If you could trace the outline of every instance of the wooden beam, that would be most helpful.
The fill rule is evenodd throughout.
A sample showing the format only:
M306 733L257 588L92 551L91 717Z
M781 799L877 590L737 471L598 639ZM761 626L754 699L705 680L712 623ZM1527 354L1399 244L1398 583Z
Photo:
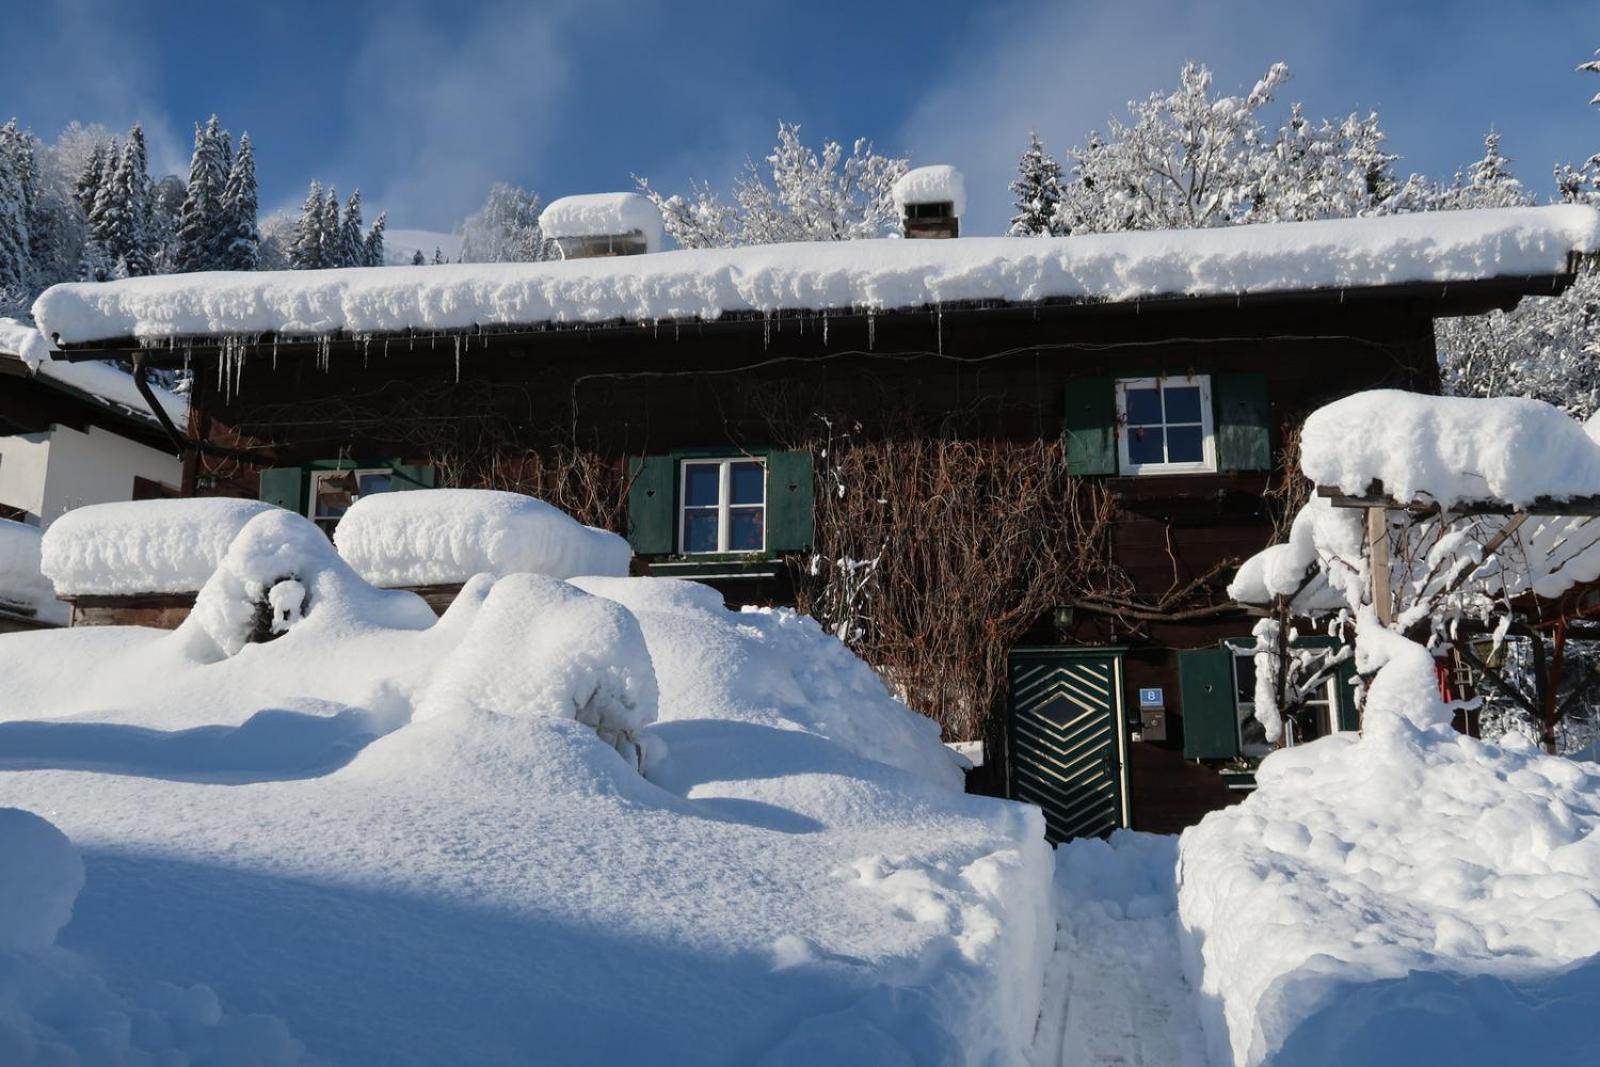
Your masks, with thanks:
M1452 516L1467 517L1486 515L1513 515L1521 513L1543 516L1600 516L1600 494L1564 499L1540 497L1524 508L1500 501L1464 501L1452 505L1447 509ZM1408 501L1398 500L1379 491L1358 495L1348 494L1338 487L1318 486L1315 492L1318 496L1329 500L1333 507L1365 509L1378 508L1406 512L1415 516L1430 516L1444 511L1436 501L1419 499Z
M1394 616L1391 583L1391 564L1389 544L1389 527L1386 508L1381 506L1368 506L1365 515L1366 532L1372 601L1380 622L1387 626L1391 624Z

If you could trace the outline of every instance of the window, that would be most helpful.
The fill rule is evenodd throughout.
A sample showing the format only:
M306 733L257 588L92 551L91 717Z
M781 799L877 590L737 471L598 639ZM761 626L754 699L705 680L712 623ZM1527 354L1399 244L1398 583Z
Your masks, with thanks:
M1271 752L1273 747L1267 740L1264 726L1255 716L1256 665L1253 650L1242 649L1234 651L1235 700L1238 724L1240 754L1249 757L1261 757ZM1316 699L1307 700L1302 709L1284 723L1284 746L1289 747L1325 736L1333 731L1336 720L1334 713L1335 679L1331 678L1323 685L1321 693Z
M679 543L682 554L762 552L766 546L766 462L759 459L741 458L714 460L688 460L681 464Z
M1116 393L1120 471L1125 474L1193 473L1217 470L1209 375L1182 377L1119 379L1116 383Z
M386 468L312 471L308 512L309 517L330 536L340 519L354 502L362 497L392 491L392 469Z

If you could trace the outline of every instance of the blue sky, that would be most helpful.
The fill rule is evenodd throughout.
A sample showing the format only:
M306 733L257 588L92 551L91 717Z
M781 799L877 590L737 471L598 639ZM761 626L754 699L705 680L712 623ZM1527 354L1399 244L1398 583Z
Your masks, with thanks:
M1404 169L1449 174L1476 156L1491 125L1527 183L1546 192L1552 163L1600 152L1600 109L1587 106L1600 78L1572 70L1600 47L1600 4L1590 0L1437 2L1022 0L990 4L746 0L741 3L591 0L450 3L280 0L252 3L137 0L0 0L10 36L21 32L31 47L8 49L4 109L48 139L71 118L123 128L136 118L147 126L157 167L185 168L193 123L216 111L235 134L248 129L257 145L264 210L296 204L310 178L362 189L368 202L389 209L393 225L449 230L498 178L554 195L630 187L633 172L670 191L694 176L724 183L746 156L765 152L778 119L802 123L807 140L864 136L917 162L955 162L969 177L969 232L997 232L1009 211L1005 185L1031 127L1059 152L1135 97L1172 83L1188 57L1211 64L1222 88L1245 88L1278 59L1295 73L1280 101L1303 100L1312 116L1378 108Z

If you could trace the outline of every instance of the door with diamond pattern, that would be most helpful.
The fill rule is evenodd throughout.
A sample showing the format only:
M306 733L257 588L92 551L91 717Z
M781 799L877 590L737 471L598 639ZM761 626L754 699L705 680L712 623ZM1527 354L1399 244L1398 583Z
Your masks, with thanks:
M1123 724L1121 652L1096 648L1014 649L1009 660L1009 796L1036 804L1044 811L1049 841L1059 842L1082 836L1103 836L1130 823L1127 796L1127 732Z

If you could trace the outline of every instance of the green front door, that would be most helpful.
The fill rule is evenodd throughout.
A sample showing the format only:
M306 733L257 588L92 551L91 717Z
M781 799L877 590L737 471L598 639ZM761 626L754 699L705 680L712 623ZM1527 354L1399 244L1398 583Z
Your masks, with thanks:
M1128 824L1126 776L1127 734L1123 724L1122 667L1120 651L1089 648L1014 649L1009 659L1009 796L1039 805L1044 812L1048 838L1055 843L1082 836L1102 836Z

